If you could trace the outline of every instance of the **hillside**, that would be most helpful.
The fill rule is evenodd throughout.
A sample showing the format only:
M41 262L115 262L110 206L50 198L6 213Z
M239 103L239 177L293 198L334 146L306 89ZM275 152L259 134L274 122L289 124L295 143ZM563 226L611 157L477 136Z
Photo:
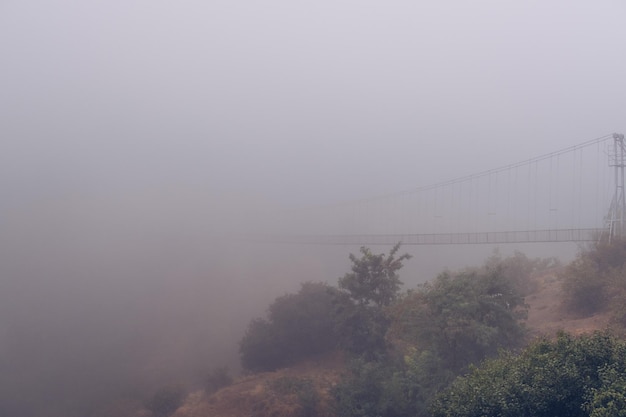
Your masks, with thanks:
M561 283L558 276L562 269L558 268L532 278L534 291L525 299L529 307L526 324L530 337L542 335L553 336L557 331L562 330L574 334L581 334L603 329L609 325L609 315L605 313L600 313L587 317L581 317L565 311L562 307L562 298Z
M172 417L240 417L244 416L265 417L332 417L329 405L331 388L340 380L345 365L341 355L336 354L332 356L306 361L294 367L282 369L274 372L267 372L241 377L233 384L208 397L201 391L194 392L187 397L183 406L174 413ZM573 334L582 334L606 328L610 322L607 314L596 314L590 317L578 317L564 311L561 306L561 285L558 275L561 269L554 269L532 278L531 286L534 290L525 298L528 308L527 329L531 338L542 335L553 336L561 329ZM307 409L301 404L307 404L307 400L318 405ZM147 417L151 415L145 411L137 415Z
M272 372L265 372L239 378L234 384L219 391L208 398L200 391L190 395L184 405L171 417L224 417L261 416L282 417L330 416L330 388L340 380L344 361L342 355L336 354L330 356L306 361L296 366ZM309 408L302 406L309 403Z

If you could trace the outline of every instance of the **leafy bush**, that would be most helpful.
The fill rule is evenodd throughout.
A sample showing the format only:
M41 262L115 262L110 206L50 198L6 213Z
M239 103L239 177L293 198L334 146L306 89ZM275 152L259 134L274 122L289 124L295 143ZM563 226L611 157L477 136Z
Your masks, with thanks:
M524 317L526 312L523 298L516 292L515 287L507 278L497 270L482 272L478 270L461 272L456 274L442 273L431 283L424 284L415 291L409 293L390 310L394 323L391 336L419 346L421 350L427 350L440 357L450 371L455 373L460 372L471 363L477 363L487 356L495 355L499 349L518 346L523 340L524 330L519 320Z
M624 272L626 261L626 240L615 240L610 243L599 241L586 250L581 252L577 257L566 269L562 275L564 295L564 304L569 310L587 315L593 314L604 309L611 304L615 308L620 309L626 300L626 276ZM617 316L626 316L619 312Z
M370 360L384 353L387 347L385 338L390 322L385 308L398 299L401 282L397 273L403 266L403 261L411 258L410 254L405 254L395 257L401 245L397 243L388 254L373 254L368 248L360 247L361 257L359 258L351 253L349 257L352 263L351 272L340 278L338 284L341 291L335 299L335 313L340 344L342 348L353 354L364 355Z
M340 347L351 354L364 356L370 360L384 354L387 348L386 334L390 324L390 321L384 311L377 307L373 306L356 304L350 299L344 296L338 296L335 301L334 314L339 344Z
M521 252L517 251L511 256L503 258L497 250L486 261L482 267L477 269L478 272L484 274L496 274L502 277L515 292L522 296L526 296L533 292L537 289L536 284L531 278L534 274L562 266L557 258L539 258L531 259Z
M349 366L350 374L341 381L333 390L336 406L336 413L339 417L366 416L409 417L427 415L428 406L435 393L444 387L452 380L453 376L450 372L445 371L445 367L437 356L427 351L420 352L414 349L399 361L388 358L376 361L368 361L363 358L354 359Z
M204 384L205 391L208 396L216 392L222 388L232 384L233 380L231 376L229 375L227 367L218 367L209 372L205 379Z
M407 253L396 258L400 245L396 244L388 255L374 254L367 248L361 248L362 257L358 258L351 254L352 272L339 279L339 289L320 283L305 283L297 294L288 294L278 298L270 305L267 319L256 319L251 322L240 344L242 366L249 371L271 370L288 365L307 357L329 351L339 346L352 353L372 356L384 352L386 348L385 335L389 326L389 321L383 308L397 298L401 282L396 272L403 266L402 261L411 258Z
M624 401L622 388L625 381L622 376L626 370L626 344L606 332L577 338L561 333L556 341L540 340L532 344L519 355L504 353L497 359L487 361L479 368L474 368L468 376L459 378L437 398L431 409L433 417L474 417L485 416L524 417L528 416L541 417L566 416L577 417L615 415L605 413L614 406L613 400Z
M152 412L155 417L167 417L174 413L182 404L186 393L184 387L178 384L173 384L164 386L155 392L153 396L145 403L145 407Z
M378 339L385 339L386 325L392 324L386 337L404 349L397 349L402 355L385 355L381 348L377 355L363 355L352 363L349 374L334 390L339 417L360 416L425 416L436 393L448 386L455 376L467 369L469 364L481 362L486 356L494 355L502 348L519 346L523 340L524 330L519 320L525 316L526 311L522 292L530 274L549 264L529 260L520 253L512 258L503 259L495 255L482 267L455 273L441 273L433 282L423 285L386 307L380 309L373 304L353 302L356 317L362 317L371 308L387 321L376 331ZM362 344L374 343L371 334L367 340L358 329L378 329L372 325L358 327L353 325L345 331L352 341Z
M563 282L562 286L564 294L564 304L568 310L585 315L590 315L603 309L606 305L608 300L607 293L607 279L606 274L599 271L596 264L590 259L586 257L581 257L570 264L562 276Z
M242 365L245 369L252 371L260 371L271 370L291 364L304 358L330 351L336 347L337 336L335 332L334 313L336 290L326 284L308 282L303 284L298 294L289 294L279 297L270 305L268 319L255 319L250 323L246 333L240 343L240 350Z
M378 307L389 306L397 297L402 283L399 278L397 271L403 267L403 261L412 258L408 253L395 257L400 247L400 242L393 247L388 255L382 254L373 254L369 248L361 247L359 252L363 255L359 258L353 254L349 255L352 265L350 273L339 279L338 285L340 289L347 291L351 299L359 305L374 305Z
M393 410L389 409L391 404L390 385L394 371L393 367L378 361L367 361L361 358L353 360L350 366L350 375L342 380L332 391L336 402L336 412L339 417L393 416Z
M601 384L600 388L593 388L591 391L591 400L586 407L590 412L589 417L626 417L626 376L614 365L602 367L599 373Z

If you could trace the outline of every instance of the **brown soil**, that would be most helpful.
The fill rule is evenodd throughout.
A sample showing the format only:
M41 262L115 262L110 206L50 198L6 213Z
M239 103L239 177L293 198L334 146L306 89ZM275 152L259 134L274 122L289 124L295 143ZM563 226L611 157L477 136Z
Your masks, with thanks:
M533 278L535 291L526 297L526 302L529 308L526 326L531 336L553 336L560 330L577 335L607 328L610 320L609 315L605 313L598 313L589 317L581 317L566 311L563 307L560 273L562 269L554 269Z
M303 383L311 383L318 399L313 415L321 417L332 416L330 409L330 390L340 380L344 367L344 359L339 353L307 361L296 366L275 371L255 374L238 379L233 385L227 387L208 397L203 392L195 392L188 397L185 403L172 417L298 417L307 415L301 404L299 393Z

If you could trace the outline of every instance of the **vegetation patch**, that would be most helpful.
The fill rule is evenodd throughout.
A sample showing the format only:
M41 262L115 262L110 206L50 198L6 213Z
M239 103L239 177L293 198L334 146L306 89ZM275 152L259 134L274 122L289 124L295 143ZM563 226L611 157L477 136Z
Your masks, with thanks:
M624 415L626 400L626 344L609 333L598 333L577 338L561 333L555 341L543 339L535 342L518 355L503 353L499 358L487 361L482 366L472 369L469 375L459 378L437 398L431 409L432 417L468 417L491 416L514 417L550 417L557 416L586 417L615 416Z
M334 311L336 290L327 284L307 282L303 284L298 294L287 294L276 299L270 306L268 310L268 318L256 318L249 325L246 333L240 343L241 362L244 369L251 371L268 371L292 364L308 357L324 353L334 349L337 344L337 338Z
M204 383L205 392L208 396L216 392L222 388L231 385L233 381L232 377L229 374L227 367L217 367L209 372L205 378Z
M626 240L613 240L612 242L598 241L589 248L581 252L577 257L565 270L561 276L563 281L564 303L567 310L585 316L589 316L607 309L611 311L614 322L623 327L626 323L626 310L624 306L626 302Z
M186 394L186 391L182 385L178 384L170 384L158 389L150 399L145 402L146 409L150 410L155 417L167 417L173 414L182 404Z

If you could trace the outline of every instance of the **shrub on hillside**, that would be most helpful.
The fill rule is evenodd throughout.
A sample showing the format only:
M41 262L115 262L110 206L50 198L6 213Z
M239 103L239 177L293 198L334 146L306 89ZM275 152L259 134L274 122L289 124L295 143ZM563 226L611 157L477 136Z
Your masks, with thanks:
M204 383L205 393L209 395L213 394L222 388L231 385L233 381L232 377L229 375L228 368L224 367L218 367L211 370L205 378Z
M383 353L386 349L385 336L390 322L384 309L397 299L401 282L396 271L403 267L403 261L411 257L407 253L396 257L401 244L396 244L388 254L375 254L365 247L360 248L361 256L349 255L352 262L351 272L339 279L339 288L320 283L305 283L297 294L288 294L278 298L269 306L267 319L256 319L251 322L240 344L240 351L243 368L252 371L271 370L291 364L301 359L340 347L354 354L372 357Z
M408 254L397 255L400 248L400 242L390 250L389 254L373 254L370 249L361 246L359 258L351 253L349 257L352 263L351 271L338 280L338 284L340 291L335 301L336 320L341 347L352 354L363 355L370 359L374 358L385 353L387 348L386 335L390 322L386 309L398 299L402 283L397 272L403 267L403 262L412 257Z
M243 338L240 342L240 350L242 365L246 370L255 371L264 371L286 366L304 358L330 351L336 347L337 336L335 332L334 309L334 303L336 290L326 284L308 282L303 284L299 292L295 294L289 294L279 297L270 305L267 319L256 319L251 322Z
M479 363L486 357L495 355L499 349L519 346L523 340L524 330L520 322L526 312L522 292L529 275L542 267L538 261L530 261L520 253L511 258L492 257L483 267L470 269L456 273L442 273L432 282L421 286L383 309L384 317L391 326L387 336L397 346L403 346L402 355L363 355L352 363L349 373L334 390L339 417L383 415L396 417L428 415L428 408L436 393L447 386L456 375L465 371L470 364Z
M497 359L485 362L478 368L474 368L469 375L459 378L437 398L431 409L433 417L465 417L488 416L517 417L551 417L556 416L587 417L614 416L613 411L623 412L615 408L624 403L626 397L622 389L626 384L623 376L626 371L626 343L607 333L598 333L593 335L575 338L566 334L560 334L556 341L540 340L532 344L519 355L504 353Z
M431 399L437 391L446 386L453 377L440 362L440 358L427 351L420 352L414 349L401 359L385 358L375 361L369 361L362 357L353 360L349 366L350 373L338 384L332 390L336 406L336 413L338 417L373 416L410 417L427 415L427 409Z
M567 268L562 275L563 300L566 308L570 311L585 315L590 315L603 309L607 303L607 277L605 273L600 272L596 264L590 258L582 256L573 261Z
M186 392L183 386L179 384L170 384L158 389L150 399L145 403L145 407L152 412L155 417L167 417L172 414L182 405Z
M334 311L339 347L351 354L359 356L365 356L370 359L384 354L387 348L386 334L390 324L390 321L385 312L381 309L375 306L357 304L344 294L340 294L335 300Z
M477 363L487 356L495 355L499 349L518 346L523 340L524 330L520 322L526 313L524 299L517 293L514 285L502 274L497 271L482 272L475 270L452 274L447 272L441 274L431 283L427 283L407 295L390 310L394 325L390 336L419 346L421 350L428 350L439 356L450 372L460 372L471 363Z
M392 382L395 370L392 364L379 361L370 361L360 358L352 361L349 368L350 374L332 389L336 406L336 413L338 417L360 417L397 415L397 411L405 406L405 401L395 398Z
M533 292L537 289L536 283L530 278L535 274L560 266L559 260L555 258L539 258L531 259L521 252L517 251L511 256L503 258L497 250L493 255L485 262L483 266L476 270L480 273L495 273L502 277L510 286L514 290L521 296L526 296Z
M338 286L347 293L352 300L359 305L365 305L381 307L387 306L397 299L402 283L397 273L403 266L403 261L410 259L410 255L406 253L395 257L401 246L399 242L390 250L389 254L373 254L369 248L360 247L361 258L351 253L348 258L352 261L351 271L339 279Z
M610 243L599 241L586 250L581 252L577 257L566 269L562 275L564 296L564 304L570 311L590 315L602 310L611 304L616 308L617 316L623 316L624 314L619 313L625 300L626 277L624 269L626 262L626 240L615 240Z

